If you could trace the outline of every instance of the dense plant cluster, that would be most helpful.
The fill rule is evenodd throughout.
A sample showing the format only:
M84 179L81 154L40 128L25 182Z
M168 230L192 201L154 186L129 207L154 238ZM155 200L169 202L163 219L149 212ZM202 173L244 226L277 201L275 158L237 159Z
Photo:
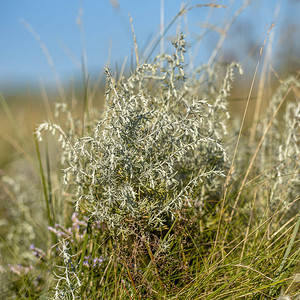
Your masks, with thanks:
M259 148L249 147L247 137L239 141L239 151L232 163L236 142L234 135L241 128L234 128L227 106L235 69L242 70L238 64L233 63L226 67L216 64L211 67L202 67L191 74L185 71L185 40L182 34L173 44L175 53L159 55L151 62L138 65L131 75L115 81L109 69L105 69L107 81L105 110L102 116L82 124L73 118L65 102L57 105L57 116L63 113L66 117L65 126L49 122L42 123L35 132L37 140L43 140L45 130L58 135L62 148L60 155L63 173L52 198L53 203L45 196L48 207L48 229L52 244L45 250L31 244L30 262L8 266L11 272L23 279L14 283L21 288L19 294L30 299L38 294L57 299L112 299L120 295L120 299L234 299L234 297L275 298L279 296L281 287L292 277L299 256L295 240L300 221L295 219L296 225L284 229L294 217L300 193L299 168L300 104L294 101L288 102L282 116L276 113L292 86L299 86L299 81L294 77L285 81L274 95L268 113L257 125L256 143ZM40 291L51 273L51 282L44 293ZM283 228L288 237L283 242L279 236ZM250 181L241 181L248 175ZM31 273L40 270L39 276ZM38 261L33 265L34 256Z
M227 155L218 131L219 124L216 119L216 108L206 100L190 93L196 88L186 83L183 64L184 62L185 42L182 35L174 44L176 50L173 56L167 55L158 57L153 64L143 64L128 78L123 78L117 86L108 69L106 70L107 80L107 106L104 117L98 123L96 127L72 145L69 166L65 169L66 183L71 184L76 183L77 189L76 207L88 211L91 217L107 223L110 229L118 234L133 230L130 226L135 223L143 226L144 230L155 229L159 226L163 226L168 219L173 220L176 211L180 210L185 201L192 205L199 201L201 207L208 192L220 188L220 179L224 174L228 162Z

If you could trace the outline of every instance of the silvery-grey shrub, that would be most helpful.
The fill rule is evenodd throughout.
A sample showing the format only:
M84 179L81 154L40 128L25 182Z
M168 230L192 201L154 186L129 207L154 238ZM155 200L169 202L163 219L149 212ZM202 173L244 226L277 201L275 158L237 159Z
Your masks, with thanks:
M54 132L58 130L64 149L64 155L67 165L64 171L66 184L76 186L77 192L74 201L77 210L83 210L92 218L105 223L111 231L117 234L121 233L125 236L135 230L133 224L143 224L143 230L151 230L161 227L169 220L173 220L177 212L185 205L194 206L201 210L205 204L205 200L212 192L220 189L222 178L228 168L228 158L224 143L224 137L229 116L226 105L235 64L229 66L223 82L214 94L215 99L201 97L196 92L199 88L199 82L196 75L187 80L184 68L185 37L181 35L173 44L175 50L173 55L164 54L155 58L152 63L145 63L138 66L131 76L120 78L118 85L113 78L109 69L104 69L107 77L106 107L103 117L81 137L72 142L57 124L42 123L36 133L41 139L41 131L45 129Z

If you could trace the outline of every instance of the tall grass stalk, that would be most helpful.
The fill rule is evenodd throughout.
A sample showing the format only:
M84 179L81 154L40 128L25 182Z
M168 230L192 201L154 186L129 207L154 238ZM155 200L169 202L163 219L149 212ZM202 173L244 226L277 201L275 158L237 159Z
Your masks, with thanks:
M51 190L49 194L49 190L48 191L47 186L43 168L41 157L40 153L39 146L36 136L34 137L36 149L40 170L40 178L41 176L43 190L45 201L47 216L48 221L48 225L53 227L54 226L54 222L52 217L51 215L51 211L50 207L51 205L49 197L51 192ZM56 241L55 239L55 235L52 234L53 242L54 245ZM48 185L50 189L50 187L48 183Z

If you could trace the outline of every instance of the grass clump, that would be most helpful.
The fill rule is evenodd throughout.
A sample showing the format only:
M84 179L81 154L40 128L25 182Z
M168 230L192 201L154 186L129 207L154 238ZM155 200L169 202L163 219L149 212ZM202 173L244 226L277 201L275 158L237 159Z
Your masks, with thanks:
M298 232L299 222L295 211L299 198L299 104L291 102L287 105L283 119L287 127L281 125L277 112L289 88L300 83L296 78L285 82L274 96L269 115L258 124L257 149L247 147L247 137L242 137L236 160L232 161L236 138L233 133L239 129L234 127L227 106L235 68L240 69L239 64L231 64L223 70L224 76L220 76L221 65L197 70L192 74L186 74L184 57L185 49L184 35L180 35L173 43L174 55L161 54L151 62L139 65L131 75L115 81L109 69L104 70L107 76L106 105L103 115L94 119L90 115L83 123L73 119L65 103L57 106L67 116L65 126L49 122L41 123L36 132L36 139L43 140L45 130L58 135L62 148L60 156L63 169L61 178L57 179L56 189L52 189L41 168L46 202L48 230L52 235L51 244L42 250L32 245L32 254L39 258L33 267L22 264L21 269L29 268L26 274L19 272L18 295L24 298L49 297L59 299L277 299L282 295L298 296L295 285L299 255L298 248ZM50 273L49 286L41 292ZM248 181L242 179L249 174Z

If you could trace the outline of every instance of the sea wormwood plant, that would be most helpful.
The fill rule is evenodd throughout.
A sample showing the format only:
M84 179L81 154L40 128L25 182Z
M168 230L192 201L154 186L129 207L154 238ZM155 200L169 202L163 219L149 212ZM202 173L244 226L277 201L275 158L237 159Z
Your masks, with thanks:
M116 86L109 70L106 70L108 88L106 93L108 106L104 118L97 125L91 135L80 139L74 144L74 159L69 163L73 166L65 171L75 173L79 199L76 204L77 207L83 206L93 217L108 224L109 228L117 234L122 233L125 237L132 229L131 223L142 225L142 229L148 231L165 225L169 218L173 219L176 211L180 210L185 200L193 198L203 181L212 182L216 176L222 176L227 153L217 139L209 120L212 113L212 108L207 101L189 96L189 88L185 83L185 76L183 67L185 46L185 42L182 35L176 43L174 56L162 56L152 64L145 64L137 68L135 72L130 78L122 80L119 86Z
M146 63L139 65L129 78L123 78L116 84L109 69L104 69L107 77L106 108L103 117L92 130L85 132L85 136L78 139L72 144L57 124L42 123L36 132L39 138L43 129L53 130L58 128L61 133L60 137L65 147L65 155L68 165L64 170L65 183L78 186L75 201L76 209L84 211L90 218L105 223L114 235L122 234L124 238L137 231L145 233L162 227L174 219L175 215L185 204L203 209L205 200L211 191L219 189L224 172L228 167L227 153L221 140L226 126L225 120L220 120L221 112L228 114L224 101L228 95L234 65L229 67L218 101L203 99L194 93L200 83L195 80L187 82L184 69L185 40L182 34L173 43L175 50L173 55L164 54L156 57L152 64Z

